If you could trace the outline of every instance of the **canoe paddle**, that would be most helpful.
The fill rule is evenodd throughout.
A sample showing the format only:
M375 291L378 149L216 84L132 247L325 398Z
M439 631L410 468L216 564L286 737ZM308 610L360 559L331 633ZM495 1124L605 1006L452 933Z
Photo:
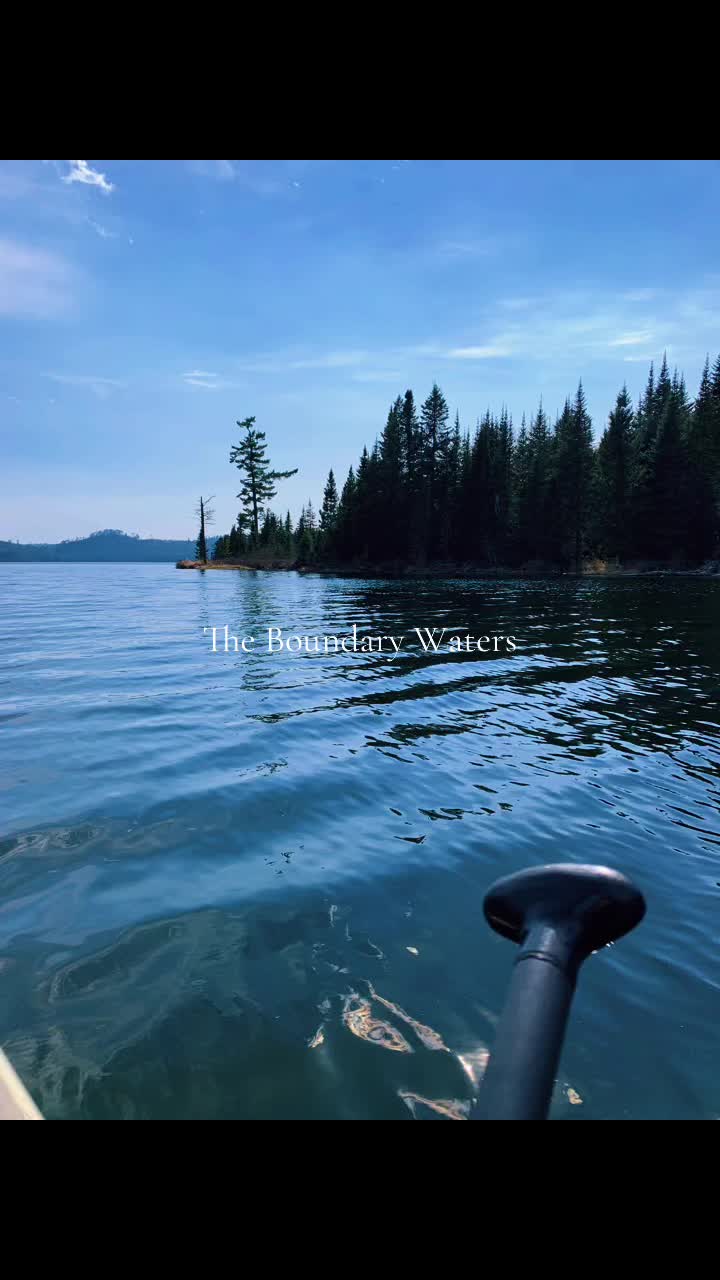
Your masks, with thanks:
M494 930L520 946L496 1038L471 1119L484 1120L545 1120L548 1111L579 967L589 955L630 932L645 916L645 899L631 881L618 872L601 866L561 864L526 870L497 881L488 892L484 904L485 917Z

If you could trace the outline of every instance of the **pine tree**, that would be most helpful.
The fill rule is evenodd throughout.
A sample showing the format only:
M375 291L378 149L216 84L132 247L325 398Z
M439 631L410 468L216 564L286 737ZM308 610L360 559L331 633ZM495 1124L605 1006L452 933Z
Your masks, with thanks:
M471 452L468 504L471 520L468 543L471 556L475 561L490 562L494 559L494 498L492 486L493 444L493 423L489 411L476 431Z
M608 425L599 443L597 455L597 535L603 552L607 555L625 559L629 549L629 508L634 418L630 396L624 385L617 397L615 406L609 417Z
M256 418L250 417L236 424L247 433L238 445L231 448L230 461L240 469L242 478L239 496L242 503L242 510L239 519L239 528L249 526L254 546L259 542L259 522L266 505L276 494L276 482L297 474L297 469L285 471L275 471L271 469L266 456L265 432L258 431L254 425Z
M690 535L688 515L687 464L687 429L688 407L684 384L676 379L663 397L661 412L652 451L650 474L647 541L651 554L665 560L674 555L681 558L688 550Z
M577 573L580 569L589 514L589 501L593 471L593 447L591 422L587 409L583 387L580 382L573 406L567 406L556 427L555 480L556 511L559 517L560 553L562 557L573 561Z
M354 543L354 533L356 486L354 470L351 465L341 494L335 527L330 543L330 552L331 556L341 562L351 560L355 554Z
M447 448L448 438L448 422L449 412L447 403L439 387L435 383L421 410L421 423L422 441L425 457L425 471L432 484L440 459Z
M663 360L655 391L654 404L654 409L658 424L666 408L673 390L673 381L670 376L667 358L667 353L664 353Z
M284 532L283 547L285 555L292 556L293 548L293 526L291 516L288 509L285 519L283 528Z
M527 556L533 560L554 559L555 541L552 533L555 513L552 502L554 442L550 434L547 418L542 403L531 425L527 443L527 482L526 505L524 516L525 524L521 540L525 546Z
M656 479L657 465L657 442L660 428L668 409L673 391L666 355L664 355L660 373L655 384L652 364L647 389L638 413L634 467L633 510L634 540L637 550L641 555L654 557L660 554L659 548L664 539L659 530L659 523L662 518L660 510Z
M337 488L332 468L329 473L324 491L323 502L320 513L320 529L327 538L331 534L337 517L338 499Z
M631 477L631 545L635 554L644 555L649 554L649 529L651 516L653 452L658 420L654 374L654 366L651 362L646 389L639 402L633 437Z
M401 412L401 422L406 470L410 479L416 479L418 469L421 464L420 456L421 442L419 425L412 390L407 390L404 397Z
M692 559L699 561L714 554L717 540L720 515L720 358L716 367L718 394L714 393L708 358L704 367L699 390L688 424L688 479L693 501L689 516L689 552Z
M374 470L370 454L365 446L359 462L355 486L353 532L353 553L363 561L369 561L372 536L373 476Z
M441 551L441 513L447 497L448 474L446 466L449 442L448 420L449 414L447 403L439 387L435 383L421 410L422 476L425 490L424 501L426 536L425 551L431 558Z
M277 554L282 552L283 546L283 528L281 523L272 511L266 508L260 533L259 544L265 549Z
M310 501L302 510L295 533L295 540L297 556L302 563L310 563L314 557L316 542L316 523L314 510Z
M530 488L531 452L525 416L523 415L512 459L512 497L510 517L510 530L511 562L522 563L528 559L530 551L530 532L531 511Z
M379 487L375 534L382 549L381 559L394 559L402 557L406 553L407 535L405 512L405 434L403 428L403 401L399 397L390 408L378 451L378 481Z
M710 389L714 411L712 434L713 444L710 451L711 465L714 477L714 485L717 496L718 504L720 504L720 355L717 356L710 382Z
M455 424L448 436L447 446L442 465L443 470L441 485L439 535L439 554L442 559L448 559L454 540L454 533L458 518L460 501L459 490L460 474L461 440L459 414L456 410Z
M467 559L469 555L472 530L472 512L470 496L470 484L472 456L469 432L465 432L460 444L458 467L457 499L453 530L451 551L456 560Z
M495 444L493 460L493 479L496 525L496 541L495 554L502 562L506 562L510 546L510 529L512 498L513 468L513 432L512 421L506 407L504 407L495 431Z
M425 510L424 505L423 449L422 434L417 415L413 391L408 388L403 399L401 414L401 427L403 438L404 466L404 493L403 516L405 527L405 553L408 559L414 562L422 558Z

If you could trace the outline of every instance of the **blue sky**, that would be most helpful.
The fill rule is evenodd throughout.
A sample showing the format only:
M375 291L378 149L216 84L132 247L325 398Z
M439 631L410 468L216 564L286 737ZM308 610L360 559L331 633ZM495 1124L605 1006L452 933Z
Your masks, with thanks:
M582 376L597 434L623 380L635 398L646 380L648 363L666 350L694 394L705 355L720 351L720 162L710 161L207 160L203 161L0 161L0 538L55 540L113 526L146 536L192 536L197 494L217 494L218 532L229 528L236 511L237 475L227 462L238 419L254 414L268 435L271 457L277 468L299 467L300 474L283 485L275 506L297 513L307 496L317 502L331 464L341 483L349 465L382 428L390 401L410 385L421 401L436 379L468 427L487 409L508 405L516 421L543 401L553 415Z

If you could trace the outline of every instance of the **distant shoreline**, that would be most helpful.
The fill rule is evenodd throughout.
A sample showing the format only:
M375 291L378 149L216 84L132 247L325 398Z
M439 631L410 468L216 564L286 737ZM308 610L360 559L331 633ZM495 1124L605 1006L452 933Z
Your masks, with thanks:
M0 563L172 563L196 554L196 539L180 539L143 538L116 530L109 529L98 531L86 537L55 543L23 543L0 540ZM208 539L208 552L214 549L216 539Z

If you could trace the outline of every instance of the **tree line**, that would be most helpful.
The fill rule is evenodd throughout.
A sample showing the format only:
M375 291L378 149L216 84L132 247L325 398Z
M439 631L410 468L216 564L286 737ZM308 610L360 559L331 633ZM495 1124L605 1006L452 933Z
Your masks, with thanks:
M419 408L410 389L391 405L382 433L350 470L340 493L331 469L317 515L310 501L294 526L289 514L282 520L269 508L278 481L296 473L273 471L266 459L265 437L249 419L239 424L247 434L230 456L242 473L241 512L230 534L217 540L216 558L240 558L261 549L275 556L317 565L467 563L513 567L535 563L578 569L583 558L698 563L717 554L720 534L720 356L712 367L706 362L697 396L691 401L682 374L670 374L666 357L657 375L653 366L637 406L623 386L596 446L582 384L552 423L542 406L516 430L506 409L497 417L488 411L472 432L462 430L458 415L452 420L446 399L437 384Z

